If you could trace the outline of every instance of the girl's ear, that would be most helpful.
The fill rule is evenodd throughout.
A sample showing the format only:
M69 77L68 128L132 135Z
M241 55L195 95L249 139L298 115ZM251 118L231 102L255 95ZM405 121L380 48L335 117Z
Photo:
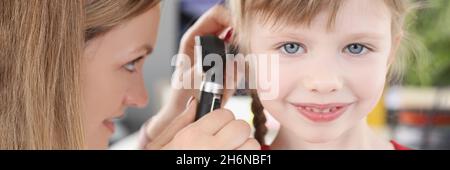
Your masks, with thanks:
M386 68L390 68L393 63L394 63L397 56L398 55L396 55L398 51L401 44L401 40L403 39L404 33L405 32L401 31L399 33L394 36L393 37L393 41L391 50L387 65L388 67Z

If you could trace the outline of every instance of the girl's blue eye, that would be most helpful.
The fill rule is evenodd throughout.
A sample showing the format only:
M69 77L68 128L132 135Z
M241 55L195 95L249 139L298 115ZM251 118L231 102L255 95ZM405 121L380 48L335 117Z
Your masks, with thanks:
M364 45L355 43L356 44L352 44L348 45L345 49L345 52L347 52L353 55L360 55L366 52L367 48Z
M304 53L305 51L306 50L302 47L303 46L297 43L287 43L283 45L282 45L281 49L283 53L289 54Z

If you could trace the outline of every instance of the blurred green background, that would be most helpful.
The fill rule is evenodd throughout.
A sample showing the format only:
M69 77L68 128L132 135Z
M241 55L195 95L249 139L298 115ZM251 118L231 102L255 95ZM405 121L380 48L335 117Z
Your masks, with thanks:
M390 86L387 91L383 108L388 111L387 119L388 121L387 127L391 138L413 149L450 149L450 39L450 0L414 0L418 5L413 15L409 16L406 23L409 31L406 52L402 54L407 56L403 79L397 86Z
M407 70L404 76L404 85L423 86L450 86L450 5L450 0L418 0L417 2L421 5L414 15L409 18L411 22L409 27L411 32L413 41L416 41L413 46L415 45L416 57L409 57L412 58L408 61Z

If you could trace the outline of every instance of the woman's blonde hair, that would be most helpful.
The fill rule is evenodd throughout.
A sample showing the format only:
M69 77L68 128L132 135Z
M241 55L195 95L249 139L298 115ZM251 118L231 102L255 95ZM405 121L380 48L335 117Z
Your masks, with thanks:
M56 0L0 0L0 136L0 149L85 149L84 142L83 114L81 111L80 66L85 43L90 40L105 33L120 24L140 14L158 4L160 0Z
M227 3L231 11L235 36L234 40L242 53L249 53L250 42L249 33L251 25L254 21L262 22L273 27L296 24L310 24L314 17L323 10L327 9L331 11L328 21L328 28L332 28L336 19L337 14L344 0L229 0ZM392 15L392 28L393 37L401 33L403 40L407 40L409 34L404 30L405 24L405 18L415 6L407 0L384 0ZM264 109L258 96L256 90L251 90L252 103L251 108L254 115L253 122L256 131L254 135L257 140L262 144L266 144L264 140L265 134L267 133L266 120L264 113ZM392 80L399 78L403 69L404 59L405 55L398 55L395 59L394 65L390 69L388 78ZM401 46L399 51L404 51Z

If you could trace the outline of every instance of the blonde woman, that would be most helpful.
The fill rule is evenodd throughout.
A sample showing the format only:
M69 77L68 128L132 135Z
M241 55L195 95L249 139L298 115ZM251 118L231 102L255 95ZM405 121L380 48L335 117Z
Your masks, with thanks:
M123 116L125 107L144 107L148 101L142 75L143 60L151 53L157 36L160 14L160 2L156 0L130 0L116 1L94 0L0 0L0 7L0 149L102 149L107 147L108 139L114 131L113 119ZM231 112L224 110L217 111L193 123L196 102L191 101L187 104L192 90L173 90L171 97L173 105L165 107L144 129L146 141L143 146L148 149L259 149L258 143L254 139L250 139L250 127L242 121L235 120ZM222 7L216 7L207 13L183 38L180 51L192 57L193 39L195 35L214 33L219 34L228 27L228 14Z

